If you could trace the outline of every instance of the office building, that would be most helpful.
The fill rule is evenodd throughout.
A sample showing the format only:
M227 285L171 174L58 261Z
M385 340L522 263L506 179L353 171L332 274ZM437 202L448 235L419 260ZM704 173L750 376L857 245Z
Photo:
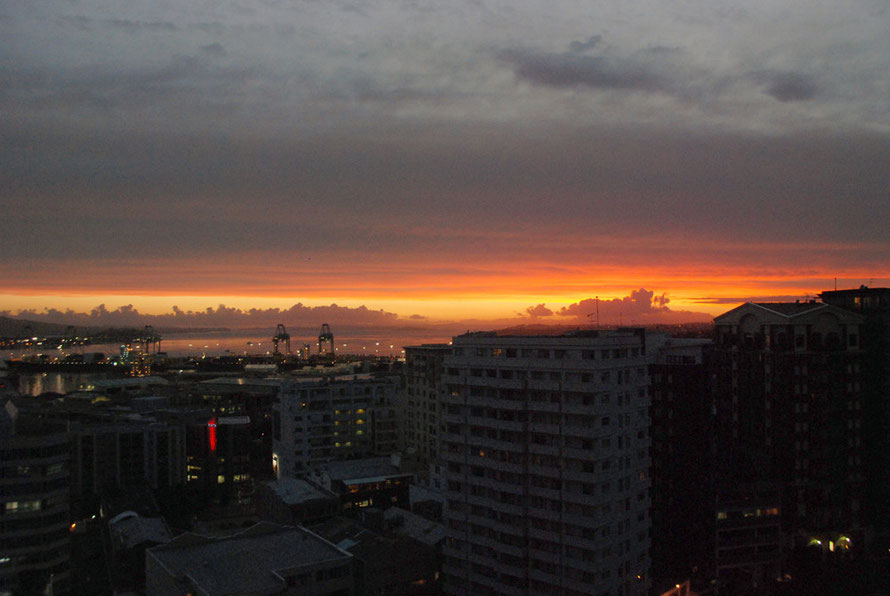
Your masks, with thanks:
M92 420L74 420L71 425L72 493L75 497L88 499L114 488L132 488L144 486L159 489L185 484L185 433L183 425L161 422L146 416L131 414L104 418L96 415Z
M388 455L398 450L398 430L395 408L393 404L396 382L393 377L366 375L351 375L346 377L288 381L283 384L273 407L273 468L277 478L302 475L326 462L378 455Z
M186 428L186 452L187 484L199 497L204 504L226 506L236 508L249 506L253 490L253 480L250 473L250 447L251 443L250 420L247 416L222 416L190 424Z
M64 426L22 414L10 399L0 407L0 593L22 594L43 593L68 594L71 590L70 575L69 490L69 438Z

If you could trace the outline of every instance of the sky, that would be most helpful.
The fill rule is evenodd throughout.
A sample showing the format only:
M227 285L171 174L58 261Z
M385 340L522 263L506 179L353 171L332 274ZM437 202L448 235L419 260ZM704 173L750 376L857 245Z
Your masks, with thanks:
M0 313L131 312L154 315L279 309L338 308L372 324L384 317L397 322L522 319L560 322L589 315L590 300L633 305L640 318L706 320L746 300L800 300L826 289L890 285L890 9L885 1L560 1L190 1L9 0L0 7Z

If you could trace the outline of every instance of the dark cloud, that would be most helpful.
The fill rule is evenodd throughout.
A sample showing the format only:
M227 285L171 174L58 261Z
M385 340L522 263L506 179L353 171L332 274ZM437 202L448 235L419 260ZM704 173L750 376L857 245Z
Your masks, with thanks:
M409 317L409 319L414 320L426 320L429 318L428 317L421 315L417 314L413 314Z
M109 311L105 304L100 304L88 313L68 309L64 311L52 308L41 310L23 310L15 312L3 311L0 315L40 322L82 326L105 327L139 326L143 325L191 327L235 327L274 326L283 321L290 325L315 325L320 319L334 325L369 326L387 325L402 321L397 314L380 309L372 310L363 305L355 308L340 306L334 304L312 307L298 303L288 308L246 309L227 307L221 304L215 308L209 307L201 311L185 311L174 305L168 314L153 315L141 313L131 303Z
M697 243L707 239L744 242L750 250L727 250L718 255L725 262L746 262L761 242L772 242L764 250L801 260L874 263L887 256L886 227L890 212L885 190L890 187L890 171L882 167L890 150L890 139L866 134L780 137L664 134L628 129L583 128L518 131L510 127L480 127L454 135L439 128L392 126L355 131L354 136L318 135L268 136L260 140L222 131L212 134L136 133L117 130L19 127L0 122L0 206L5 242L3 257L14 271L14 258L46 259L58 254L91 259L120 249L153 256L265 250L298 252L308 245L339 251L369 246L389 250L424 245L429 252L461 259L469 254L564 259L565 246L590 246L599 235L608 240L596 245L604 263L647 253L653 266L668 265L681 255L702 254ZM644 244L651 237L677 239L654 248ZM613 241L615 234L637 239L639 244ZM506 199L510 205L510 221L503 218Z
M188 126L188 122L221 117L220 106L230 111L237 109L241 102L238 91L255 78L256 72L251 68L231 68L220 65L211 59L225 49L211 44L203 49L201 55L174 54L159 64L123 71L112 69L80 68L54 72L50 70L0 65L0 73L7 85L0 93L0 110L5 109L19 121L42 119L51 113L64 114L70 121L99 119L102 123L120 122L119 117L129 113L128 121L137 128L150 124L147 120L163 113L166 126Z
M219 42L215 42L210 44L200 46L200 49L205 53L209 55L221 57L226 55L226 52L223 46Z
M602 38L602 35L593 35L586 42L576 41L572 41L569 45L569 49L573 52L578 53L582 53L594 48L598 45Z
M132 33L138 31L152 31L173 32L179 28L173 23L168 21L135 21L127 19L114 19L106 21L110 26Z
M534 306L531 306L525 309L525 313L531 317L535 318L540 317L544 317L551 316L555 313L551 309L547 308L543 302Z
M814 79L810 76L800 73L788 72L764 71L755 73L754 78L763 86L766 93L781 102L804 101L812 99L818 95L819 89Z
M684 52L683 48L679 46L649 46L641 50L642 55L655 56L671 56L680 54Z
M86 32L91 31L95 22L95 20L82 15L65 15L57 17L56 22L63 26L70 26L78 30Z
M550 53L519 49L502 51L498 56L512 66L516 75L521 78L537 85L560 88L586 87L596 89L614 89L650 92L667 91L669 87L667 79L659 73L652 71L643 64L601 56L580 55L576 53Z
M642 288L633 290L626 297L607 300L600 300L596 298L587 298L555 312L559 316L577 319L579 322L596 323L598 317L599 323L604 325L668 323L689 322L709 320L710 316L706 314L687 311L674 311L667 306L670 300L665 293L658 295L653 291Z

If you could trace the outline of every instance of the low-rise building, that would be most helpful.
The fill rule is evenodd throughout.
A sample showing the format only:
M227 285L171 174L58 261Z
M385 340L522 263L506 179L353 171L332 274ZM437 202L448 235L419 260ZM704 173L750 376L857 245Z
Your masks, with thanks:
M311 472L311 478L322 486L338 495L344 509L372 507L383 509L393 506L410 507L410 486L414 474L402 472L399 467L399 459L397 455L356 460L333 461L320 466Z
M157 546L146 551L146 595L151 596L167 596L171 594L197 593L212 596L235 594L285 594L307 596L350 596L354 595L353 560L352 555L305 528L282 526L266 522L261 522L241 532L220 539L188 533L179 536L166 545Z
M265 520L288 525L306 525L322 521L338 514L341 510L341 499L337 494L304 478L282 478L276 481L260 485L257 490L257 514Z

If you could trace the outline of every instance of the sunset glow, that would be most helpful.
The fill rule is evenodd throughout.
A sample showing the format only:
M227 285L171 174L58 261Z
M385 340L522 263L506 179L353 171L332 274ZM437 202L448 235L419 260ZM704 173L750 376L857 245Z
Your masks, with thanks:
M706 320L747 299L804 299L831 288L889 283L890 129L887 96L890 50L885 21L860 7L840 13L756 1L735 17L714 3L649 3L642 11L623 2L483 4L464 10L444 4L428 9L384 1L359 12L328 3L259 6L246 11L231 2L198 2L187 9L141 3L135 7L49 1L9 5L0 17L0 66L4 74L0 126L0 310L9 313L129 308L152 315L229 307L245 311L338 305L370 323L465 321L476 328L517 319L581 323L589 298L615 302L609 316L623 321Z

